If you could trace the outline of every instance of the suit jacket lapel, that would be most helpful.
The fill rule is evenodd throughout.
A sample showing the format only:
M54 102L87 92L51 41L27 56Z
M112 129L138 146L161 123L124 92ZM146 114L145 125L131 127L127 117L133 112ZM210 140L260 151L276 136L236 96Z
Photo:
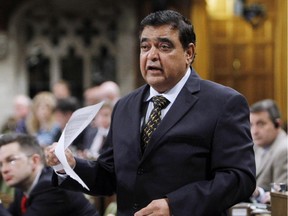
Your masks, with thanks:
M267 150L264 154L264 150L262 148L261 155L257 155L256 159L255 157L256 162L256 166L258 162L258 164L257 169L258 167L258 171L256 168L256 177L257 177L261 174L271 161L271 157L272 158L276 157L274 156L273 155L276 150L278 146L279 141L276 141L279 139L279 135L271 145L269 150Z
M269 161L269 157L267 157L269 154L269 152L264 153L262 149L261 154L262 155L259 155L256 159L255 157L256 161L256 162L258 166L257 165L256 177L257 177L263 172L265 167L266 167L266 165Z
M200 80L197 76L195 72L195 71L192 70L192 72L189 78L177 97L175 101L168 112L162 120L160 124L153 134L149 143L144 153L143 158L144 159L146 155L150 153L152 149L159 145L161 139L169 130L172 127L185 116L185 115L192 107L196 102L198 99L198 97L192 94L200 90Z

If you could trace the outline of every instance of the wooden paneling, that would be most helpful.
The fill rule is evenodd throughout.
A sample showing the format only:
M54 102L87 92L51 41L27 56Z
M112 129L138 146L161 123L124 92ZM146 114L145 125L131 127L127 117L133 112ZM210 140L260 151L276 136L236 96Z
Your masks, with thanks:
M287 83L288 63L287 58L288 60L287 51L288 47L287 40L288 36L287 35L287 19L288 21L287 12L288 9L287 4L287 0L277 0L277 6L275 10L276 12L275 37L274 36L275 44L275 49L274 53L273 58L275 62L274 67L274 72L275 76L274 80L275 86L275 93L274 97L278 103L283 115L282 116L283 121L288 125L287 118L288 120L287 111L288 111L287 107L288 103L287 100L288 96L287 87Z
M247 99L250 104L258 100L270 97L273 98L274 94L273 69L273 54L272 27L271 29L273 19L266 19L262 25L255 29L241 17L231 17L222 19L211 18L209 21L209 26L211 30L211 44L213 48L211 51L211 78L215 81L231 87L242 93Z

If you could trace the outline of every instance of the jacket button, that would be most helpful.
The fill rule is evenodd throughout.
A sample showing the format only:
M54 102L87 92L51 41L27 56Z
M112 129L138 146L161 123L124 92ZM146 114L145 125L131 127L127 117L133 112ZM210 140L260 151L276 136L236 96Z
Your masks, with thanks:
M138 176L139 175L143 175L144 173L144 169L143 168L139 168L137 171Z
M133 208L134 210L138 210L139 206L139 204L138 203L134 203Z

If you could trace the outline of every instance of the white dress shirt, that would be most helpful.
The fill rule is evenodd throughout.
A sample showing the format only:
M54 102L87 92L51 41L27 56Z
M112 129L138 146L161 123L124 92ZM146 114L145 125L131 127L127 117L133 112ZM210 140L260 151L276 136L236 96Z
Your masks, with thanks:
M167 107L161 110L161 120L164 117L172 105L183 87L187 81L191 73L191 70L189 66L185 74L179 82L171 89L163 93L159 93L152 87L150 87L149 95L146 101L150 101L149 102L147 110L145 117L145 123L147 122L151 112L153 108L153 103L151 99L153 97L157 95L161 95L165 97L170 102ZM143 125L143 119L141 122L141 125Z

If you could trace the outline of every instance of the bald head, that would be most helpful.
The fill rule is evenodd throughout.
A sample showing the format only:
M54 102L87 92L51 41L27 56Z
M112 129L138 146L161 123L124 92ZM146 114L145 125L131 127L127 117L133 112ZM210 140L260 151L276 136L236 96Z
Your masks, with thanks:
M26 95L17 95L14 99L13 103L14 109L14 115L17 120L24 118L27 116L30 110L31 104L31 98Z
M105 81L107 82L103 82L100 86L103 95L103 99L105 100L109 100L115 103L120 97L120 89L117 83L116 83L112 81Z

